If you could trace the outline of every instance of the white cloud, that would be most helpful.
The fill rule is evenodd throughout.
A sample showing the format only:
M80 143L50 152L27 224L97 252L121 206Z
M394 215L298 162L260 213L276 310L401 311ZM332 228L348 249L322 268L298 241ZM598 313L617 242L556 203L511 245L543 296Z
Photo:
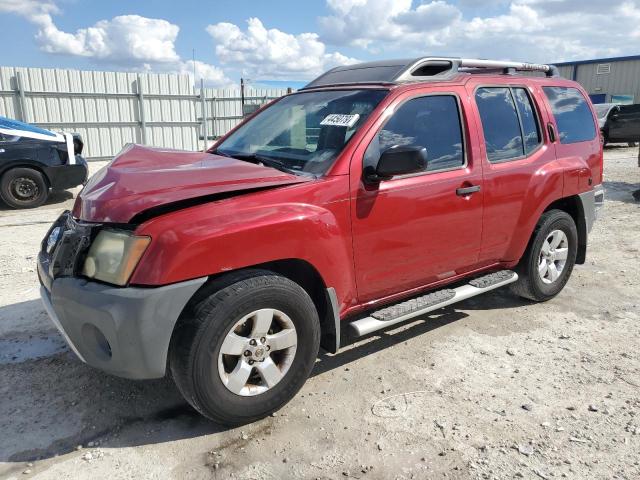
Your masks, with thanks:
M640 8L637 0L610 0L603 11L602 0L490 0L481 4L476 0L464 0L456 4L442 0L416 5L410 0L325 0L331 15L319 18L321 40L331 44L361 46L382 56L398 56L436 54L520 59L526 61L552 61L613 55L636 54L637 50L629 40L640 38ZM497 15L466 17L463 7L472 5L474 13L484 6L496 7L502 5L504 13Z
M331 16L319 17L319 22L323 39L331 43L341 45L348 44L367 48L373 42L393 41L397 40L402 36L403 28L394 21L396 17L411 10L412 0L327 0L327 5L332 12Z
M277 29L267 29L258 18L249 18L246 32L233 23L220 23L208 26L207 31L216 43L215 51L222 64L242 68L243 74L266 79L312 78L332 67L356 62L356 60L336 52L328 53L325 46L314 33L289 34Z
M179 27L161 19L154 19L133 15L117 16L110 20L101 20L91 27L78 29L75 33L69 33L59 30L48 14L35 21L40 26L36 37L43 50L52 53L58 53L90 57L103 60L107 60L115 64L135 64L143 62L152 63L166 63L179 61L179 57L175 50L175 41L179 31Z
M435 1L428 4L419 5L414 11L402 12L396 16L396 22L402 25L406 25L415 31L425 31L438 30L449 26L463 18L461 12L458 8L443 1Z
M195 78L198 83L200 79L204 79L205 86L224 88L236 86L225 74L223 70L213 65L196 60L195 63ZM190 76L193 80L194 76L194 62L191 60L179 62L178 66L174 71L179 74Z
M49 53L85 57L108 67L134 69L165 73L174 73L187 74L193 77L194 61L181 59L176 51L175 44L180 28L166 20L132 15L117 16L110 20L100 20L92 26L78 29L73 34L60 30L54 22L52 15L61 12L51 0L0 0L0 12L13 13L24 17L37 26L36 39L42 50ZM195 62L197 79L204 78L208 86L227 86L233 84L220 68L200 61Z
M353 63L355 59L327 47L333 45L363 48L381 58L427 55L451 55L542 62L636 54L640 33L640 0L609 0L603 9L602 0L485 0L394 0L326 0L328 14L319 18L319 33L291 34L275 28L267 29L258 18L249 18L246 27L224 22L208 26L207 31L214 41L216 56L225 67L255 79L309 79L334 66ZM180 57L175 49L180 27L166 20L132 15L121 15L69 33L59 29L54 20L55 16L62 13L53 0L0 0L0 11L25 17L37 27L36 39L43 51L88 58L104 66L192 74L194 62ZM219 67L198 61L196 65L197 77L203 76L209 85L227 85L231 82Z
M55 13L59 11L54 2L49 0L0 0L0 12L4 12L18 14L27 17L31 17L44 14Z

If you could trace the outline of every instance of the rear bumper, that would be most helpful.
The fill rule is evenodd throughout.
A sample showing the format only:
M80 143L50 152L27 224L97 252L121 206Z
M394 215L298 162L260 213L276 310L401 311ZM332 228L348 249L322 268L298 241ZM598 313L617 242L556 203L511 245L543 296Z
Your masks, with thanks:
M50 280L51 290L41 286L41 296L47 313L77 356L87 364L117 376L135 379L159 378L164 376L170 339L177 319L189 300L207 278L202 278L155 288L119 288L72 277L63 277ZM38 263L39 276L47 275Z

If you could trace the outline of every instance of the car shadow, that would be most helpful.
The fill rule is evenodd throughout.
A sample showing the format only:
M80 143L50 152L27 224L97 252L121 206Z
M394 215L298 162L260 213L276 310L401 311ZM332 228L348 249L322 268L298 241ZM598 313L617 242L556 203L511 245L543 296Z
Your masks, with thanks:
M68 201L74 198L74 193L70 191L66 190L59 190L51 191L48 197L43 206L54 206ZM17 210L7 205L0 199L0 211L12 211Z
M634 193L640 189L640 183L632 183L616 181L604 181L603 185L605 189L605 207L607 199L627 203L633 203L638 204L638 200L635 200Z
M43 329L40 301L33 300L0 308L0 320L17 315L39 327L30 332L17 334L7 333L0 337L0 344L12 344L14 350L20 351L34 342L44 342L45 351L31 346L31 352L7 361L6 357L0 358L0 376L3 380L0 386L0 432L0 462L27 462L69 453L80 446L87 447L93 442L101 448L116 448L167 442L223 432L229 428L212 423L203 417L185 402L170 378L142 381L129 380L111 376L83 364L62 341L58 331ZM379 352L467 317L466 313L448 307L400 325L360 338L352 338L344 321L342 350L336 355L321 351L312 376L322 375L373 353ZM482 300L466 301L457 305L464 309L491 309L522 305L520 301L509 295L489 296Z
M44 205L55 205L66 201L74 198L74 193L70 191L66 190L62 190L58 191L51 191L50 195Z

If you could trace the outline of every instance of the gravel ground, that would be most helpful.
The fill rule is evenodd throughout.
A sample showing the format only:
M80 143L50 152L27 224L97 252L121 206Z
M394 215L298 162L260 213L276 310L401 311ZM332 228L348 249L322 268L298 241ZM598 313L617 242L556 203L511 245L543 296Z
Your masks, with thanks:
M224 429L204 420L183 402L170 380L137 382L111 377L82 364L66 346L40 306L34 263L40 240L55 217L72 203L71 194L58 195L47 205L32 211L0 211L0 478L78 479L163 478L263 479L304 478L334 479L355 478L553 479L640 478L640 292L639 285L640 207L630 193L640 187L637 149L611 147L605 153L607 204L593 231L586 265L577 267L561 295L544 305L526 302L501 289L344 348L338 355L322 355L310 380L294 400L272 417L238 429Z

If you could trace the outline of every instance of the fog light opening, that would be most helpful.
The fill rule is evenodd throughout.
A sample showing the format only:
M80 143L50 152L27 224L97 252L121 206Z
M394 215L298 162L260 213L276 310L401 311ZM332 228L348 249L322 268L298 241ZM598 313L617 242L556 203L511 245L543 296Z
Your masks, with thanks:
M109 361L112 357L112 352L110 344L104 334L94 325L87 323L82 326L82 334L87 345L97 358L103 361Z

